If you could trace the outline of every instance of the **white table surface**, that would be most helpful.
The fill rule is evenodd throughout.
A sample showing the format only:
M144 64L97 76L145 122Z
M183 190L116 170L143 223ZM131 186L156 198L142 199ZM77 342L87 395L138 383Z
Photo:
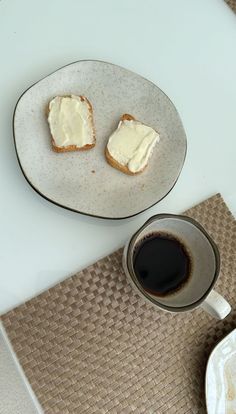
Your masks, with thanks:
M221 192L232 211L236 215L236 17L222 0L147 0L143 1L127 0L112 1L108 0L42 0L38 2L30 0L1 0L0 5L0 48L1 52L0 81L1 98L0 103L0 210L0 313L4 312L121 246L132 233L151 215L161 212L179 213L217 192ZM63 65L81 59L100 59L118 64L136 72L151 80L167 93L178 109L186 131L188 142L187 158L181 175L174 189L162 202L135 218L119 221L111 221L92 218L68 211L49 203L34 192L25 180L17 163L12 136L12 116L15 104L20 94L33 83Z

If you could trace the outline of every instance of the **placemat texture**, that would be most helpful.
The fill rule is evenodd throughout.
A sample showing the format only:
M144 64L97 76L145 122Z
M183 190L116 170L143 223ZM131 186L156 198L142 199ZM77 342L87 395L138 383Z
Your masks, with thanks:
M236 0L225 0L226 2L229 6L230 8L231 6L231 8L236 14Z
M204 378L207 359L211 350L236 324L236 314L234 310L224 321L217 321L209 316L200 309L184 314L172 314L157 310L140 298L129 285L121 267L122 250L119 250L6 314L1 318L21 364L46 414L134 413L138 414L165 413L205 413ZM235 310L236 294L236 222L219 194L187 211L188 215L198 220L210 233L218 245L221 253L222 263L221 275L216 287L225 297Z

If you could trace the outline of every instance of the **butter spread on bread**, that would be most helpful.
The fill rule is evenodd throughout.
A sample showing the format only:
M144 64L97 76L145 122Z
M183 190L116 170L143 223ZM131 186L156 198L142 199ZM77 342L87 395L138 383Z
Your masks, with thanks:
M128 174L136 174L142 172L146 166L156 144L160 139L159 134L152 128L135 119L135 118L125 113L121 118L117 128L109 138L106 149L106 157L108 162L114 167Z
M95 136L93 120L93 112L91 104L86 97L71 95L69 96L56 96L50 101L48 109L48 119L52 140L53 149L58 152L88 149L92 148L95 144Z

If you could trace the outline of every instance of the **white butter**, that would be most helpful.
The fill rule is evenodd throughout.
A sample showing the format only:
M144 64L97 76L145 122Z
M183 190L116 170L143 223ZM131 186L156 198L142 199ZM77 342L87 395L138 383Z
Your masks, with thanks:
M88 103L84 100L83 102L79 96L72 95L69 97L58 96L51 100L49 107L50 112L48 118L51 134L53 137L56 146L61 147L72 145L79 147L83 147L84 145L93 143L93 138L91 120L91 115L89 111Z
M145 125L138 121L134 120L124 120L119 123L118 127L110 137L107 146L110 155L122 165L128 167L129 170L134 173L138 172L144 168L148 162L148 160L151 155L155 145L160 140L159 135L155 130L150 127Z

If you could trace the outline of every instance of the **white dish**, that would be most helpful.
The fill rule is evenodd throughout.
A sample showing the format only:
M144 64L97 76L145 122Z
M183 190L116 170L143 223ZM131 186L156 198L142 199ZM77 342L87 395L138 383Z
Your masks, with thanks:
M210 356L208 361L206 373L206 401L208 414L236 414L236 328L228 335L215 347Z
M172 189L181 171L184 162L186 151L186 136L179 116L173 104L165 94L153 83L132 72L112 64L98 61L79 61L63 67L32 86L21 96L15 108L14 121L14 136L17 155L22 170L27 180L36 191L51 202L61 206L81 213L104 218L118 219L133 216L148 208L158 202ZM85 95L93 105L97 143L95 147L89 151L64 153L57 154L51 150L51 140L45 112L49 101L53 96L66 94ZM160 134L160 142L156 147L148 166L142 174L135 176L129 176L112 168L105 160L104 151L108 138L117 126L120 116L124 113L130 113L137 119L157 130Z

